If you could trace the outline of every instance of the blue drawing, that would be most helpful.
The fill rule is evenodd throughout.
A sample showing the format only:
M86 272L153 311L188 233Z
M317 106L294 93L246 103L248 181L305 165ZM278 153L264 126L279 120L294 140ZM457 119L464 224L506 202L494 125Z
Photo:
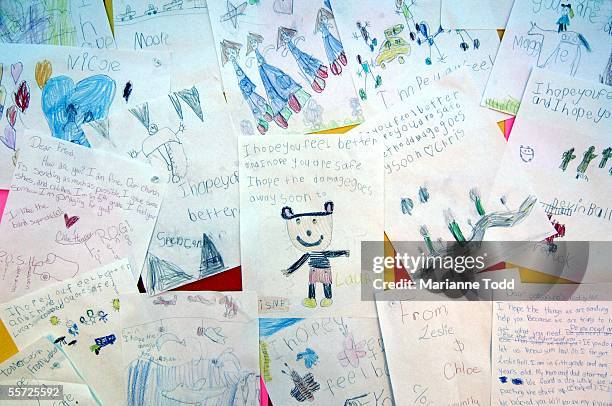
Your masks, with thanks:
M293 39L297 36L297 31L293 29L279 26L277 38L277 49L283 48L291 53L297 64L304 78L311 86L315 92L320 93L324 91L325 87L325 80L328 76L327 72L328 68L319 60L313 56L299 49L296 44L298 39Z
M145 283L146 290L152 293L165 291L193 280L193 277L183 271L176 265L168 261L163 260L148 252L145 264L148 269L147 277Z
M401 201L401 209L403 214L413 215L412 214L411 212L414 206L412 199L408 198L402 198Z
M201 261L199 271L200 279L213 275L225 269L225 267L222 256L210 238L204 233L202 238Z
M426 186L421 186L418 193L419 195L419 201L422 203L426 203L429 199L429 194L428 190Z
M116 85L113 79L105 75L95 75L82 80L75 85L71 78L64 76L60 76L49 79L42 91L42 109L54 137L89 147L90 145L82 129L83 124L106 118L115 95Z
M318 363L319 358L317 354L310 348L305 348L307 349L303 352L298 353L296 357L296 361L304 360L305 367L309 369L311 368Z
M138 405L157 406L177 404L232 406L239 404L255 404L258 399L258 390L259 380L256 374L252 372L243 371L239 360L231 348L225 350L217 357L210 359L206 359L199 356L180 364L168 364L153 357L144 357L136 359L128 365L128 381L127 404L131 406Z
M290 207L282 207L281 216L286 221L288 235L294 247L303 252L302 256L286 270L282 272L287 277L291 275L307 262L310 269L309 274L308 297L301 302L305 307L312 308L317 306L315 287L316 283L322 283L325 298L320 301L321 308L331 306L332 302L332 274L330 258L349 257L349 250L325 250L331 243L333 226L332 215L334 207L333 202L329 201L324 204L324 211L320 212L302 213L294 214Z
M521 385L523 384L523 380L520 378L514 378L511 380L512 384L517 385Z
M556 23L558 27L557 32L561 33L562 32L566 32L567 28L570 24L570 19L574 17L574 12L570 3L566 4L561 4L561 15Z
M279 331L291 326L303 320L303 318L259 318L259 333L260 337L267 337L271 336L275 334Z
M250 33L248 37L247 55L254 50L257 60L259 73L267 95L269 103L272 108L273 114L273 119L277 125L284 129L288 128L288 119L292 116L292 111L298 113L310 97L295 80L278 68L268 64L259 50L259 44L263 42L263 37L257 34Z
M228 61L232 62L239 84L240 90L254 117L257 122L257 129L263 136L268 130L269 126L269 122L273 120L273 113L272 109L265 99L255 91L256 86L239 65L237 59L242 45L238 43L226 40L223 40L221 44L222 65L224 66Z
M502 376L500 377L499 378L500 382L503 383L507 383L508 379L506 376Z
M317 14L317 22L315 32L321 32L324 46L331 70L334 75L340 75L342 72L342 66L347 66L347 60L342 43L330 32L333 27L334 16L332 12L322 7Z
M421 37L417 37L417 43L419 46L424 44L428 46L428 57L426 57L425 62L428 66L432 64L431 56L432 48L436 48L435 49L438 55L438 62L444 63L446 58L441 52L436 42L436 37L441 33L445 32L441 26L438 29L435 33L432 32L427 22L422 21L416 25L417 32Z

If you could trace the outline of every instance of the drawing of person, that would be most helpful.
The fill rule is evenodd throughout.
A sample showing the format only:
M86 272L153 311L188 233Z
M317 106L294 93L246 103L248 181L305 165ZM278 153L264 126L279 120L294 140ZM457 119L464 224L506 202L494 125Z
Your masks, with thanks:
M278 68L268 64L259 50L259 46L263 41L263 37L257 34L249 33L247 40L247 55L254 51L256 56L261 79L268 97L268 100L273 112L273 120L282 128L288 128L288 119L292 116L292 111L298 113L304 104L310 97L294 79Z
M563 32L567 31L567 28L570 24L570 19L574 17L574 13L571 4L567 3L568 4L561 4L561 17L557 20L556 24L558 25L558 32Z
M415 5L415 0L410 0L410 2L403 0L395 0L396 8L396 12L401 13L404 17L405 21L410 33L410 38L414 41L418 35L413 31L413 27L416 29L417 25L414 19L414 15L410 8Z
M331 70L334 75L338 75L342 73L342 65L347 66L347 59L341 42L335 37L333 35L330 30L332 27L332 21L334 18L333 14L328 10L324 8L320 8L317 17L317 21L314 33L321 32L324 46Z
M595 154L594 155L595 148L594 146L590 146L584 153L583 155L583 159L579 165L578 164L577 171L579 173L584 174L588 167L591 161L597 157L599 155Z
M301 50L296 46L294 38L298 31L284 27L279 27L277 38L277 49L285 48L290 51L304 77L311 85L312 89L319 93L323 91L325 87L325 78L328 78L327 67L321 61Z
M239 65L237 59L242 45L238 43L226 40L221 41L221 57L223 67L228 61L232 62L239 84L240 89L245 100L249 106L254 117L257 122L257 130L263 135L268 131L269 123L273 118L273 113L272 109L265 99L255 91L256 86L252 81L245 73Z
M83 146L90 147L90 144L87 139L80 125L76 124L77 116L77 110L73 104L69 104L66 108L66 123L63 128L66 139L70 142Z

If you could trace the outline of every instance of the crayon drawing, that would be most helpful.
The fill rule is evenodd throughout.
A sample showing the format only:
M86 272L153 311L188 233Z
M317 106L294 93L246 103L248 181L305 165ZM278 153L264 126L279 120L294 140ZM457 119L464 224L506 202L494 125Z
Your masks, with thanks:
M307 2L275 1L256 3L228 1L208 3L214 36L221 65L221 74L228 102L232 107L233 122L237 124L242 134L253 134L256 127L258 134L273 134L294 132L311 132L344 126L361 122L362 116L353 114L356 95L350 76L344 73L349 62L336 25L334 14L328 2L320 1Z

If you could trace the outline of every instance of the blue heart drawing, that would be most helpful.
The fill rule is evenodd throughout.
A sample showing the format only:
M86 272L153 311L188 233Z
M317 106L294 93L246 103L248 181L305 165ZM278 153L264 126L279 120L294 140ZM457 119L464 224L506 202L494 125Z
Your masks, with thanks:
M49 79L42 92L42 110L45 115L52 133L53 137L69 141L83 146L91 147L82 129L82 124L106 118L114 98L116 87L115 81L106 75L95 75L82 80L75 85L71 78L64 76L59 76Z

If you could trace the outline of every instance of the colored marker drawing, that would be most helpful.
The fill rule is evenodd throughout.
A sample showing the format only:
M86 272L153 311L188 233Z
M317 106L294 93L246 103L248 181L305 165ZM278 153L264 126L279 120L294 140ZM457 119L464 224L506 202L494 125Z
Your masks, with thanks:
M281 212L281 217L285 220L288 234L293 246L304 253L298 260L281 273L289 277L307 262L309 267L308 286L308 297L301 302L305 307L312 308L317 306L315 286L319 283L323 285L324 298L320 303L320 307L328 307L333 303L332 296L332 273L330 259L349 256L349 250L325 250L331 244L333 227L332 215L334 208L333 202L325 202L323 212L294 213L290 207L284 207Z
M114 80L105 75L95 75L82 80L75 85L71 78L64 76L55 77L48 80L42 92L41 101L42 109L54 137L88 147L90 146L82 128L83 124L104 119L108 116L109 109L114 99L116 87Z

